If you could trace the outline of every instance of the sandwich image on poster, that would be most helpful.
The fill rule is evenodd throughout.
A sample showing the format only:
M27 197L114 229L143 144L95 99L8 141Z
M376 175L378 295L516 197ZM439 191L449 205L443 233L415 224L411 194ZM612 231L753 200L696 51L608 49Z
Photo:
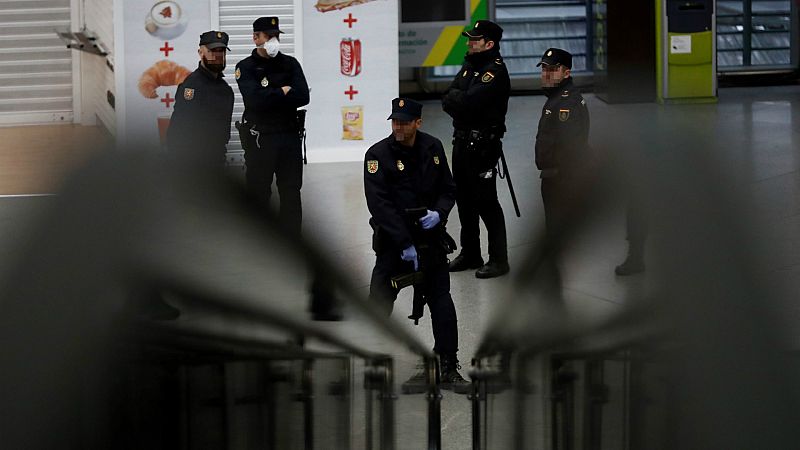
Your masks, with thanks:
M319 0L315 6L316 9L321 12L326 12L344 9L345 8L369 2L376 0Z

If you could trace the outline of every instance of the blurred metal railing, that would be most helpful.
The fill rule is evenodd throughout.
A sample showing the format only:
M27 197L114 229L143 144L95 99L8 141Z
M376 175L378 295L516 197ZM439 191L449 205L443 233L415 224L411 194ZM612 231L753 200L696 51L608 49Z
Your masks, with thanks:
M534 244L505 291L479 344L470 374L472 378L473 449L577 449L620 450L704 448L746 449L757 448L792 448L797 444L800 396L796 388L796 364L773 308L787 304L786 294L765 283L753 238L760 231L752 225L745 193L736 189L704 146L707 129L659 117L659 130L648 137L647 152L659 164L633 163L632 154L643 158L644 147L629 136L606 135L598 152L605 160L579 177L569 178L574 184L568 216L556 230L533 232ZM648 209L657 217L658 233L650 237L652 253L647 278L650 289L629 291L610 319L587 319L568 307L562 276L562 258L599 226L620 201L620 194L634 190L646 192ZM683 130L683 138L667 137L668 130ZM635 181L616 185L616 180L627 178Z
M132 151L111 152L75 175L36 226L11 273L4 274L2 334L7 365L0 376L7 420L1 424L5 449L84 446L95 448L377 448L396 449L394 358L346 338L348 326L322 325L301 318L308 296L303 274L316 274L337 297L353 321L369 328L370 343L382 335L424 359L429 377L427 449L441 449L441 394L437 385L438 367L434 354L414 336L390 320L385 311L367 301L348 276L310 244L287 235L269 212L252 204L235 184L201 167L179 165L161 155ZM182 316L176 321L154 321L145 314L148 305L166 303L179 306ZM364 416L355 415L354 391L363 386ZM363 361L363 384L354 382L354 362ZM230 271L234 263L239 277L232 284L222 275ZM364 443L354 441L352 429L364 430ZM79 415L70 412L77 401L84 405ZM95 424L90 429L77 424Z

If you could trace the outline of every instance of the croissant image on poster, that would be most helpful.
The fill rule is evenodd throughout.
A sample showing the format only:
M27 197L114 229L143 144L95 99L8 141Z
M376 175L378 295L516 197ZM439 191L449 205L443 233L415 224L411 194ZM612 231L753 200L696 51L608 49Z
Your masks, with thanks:
M343 121L343 133L342 140L363 140L364 136L363 127L364 129L363 110L363 106L346 106L341 108Z
M146 17L144 25L146 31L152 36L167 40L174 39L183 34L187 27L188 22L188 18L185 11L177 2L171 1L159 1L153 5Z
M141 76L138 83L138 87L139 91L145 98L154 99L159 97L156 91L157 88L163 86L176 86L181 83L191 74L190 70L171 61L167 60L161 60L156 63L145 71Z
M340 43L340 68L342 75L353 77L358 76L361 72L362 56L361 47L361 43L360 39L343 38Z
M319 0L315 6L315 8L320 12L326 12L344 9L345 8L365 3L376 0Z

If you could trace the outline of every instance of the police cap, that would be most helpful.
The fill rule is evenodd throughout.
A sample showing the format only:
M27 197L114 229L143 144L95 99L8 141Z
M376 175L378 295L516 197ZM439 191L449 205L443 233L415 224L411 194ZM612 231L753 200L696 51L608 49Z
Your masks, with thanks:
M540 61L537 65L537 67L544 65L555 65L559 64L564 66L569 69L573 68L572 67L572 55L568 52L564 50L556 48L548 48L544 53Z
M421 118L423 105L413 100L406 98L397 98L392 101L392 113L387 120L395 119L405 121L412 121Z
M225 48L226 50L230 50L227 46L229 41L229 37L227 33L219 31L210 31L203 33L200 37L200 46L205 46L209 49L221 48Z
M253 24L253 32L263 32L269 35L276 35L282 33L279 28L279 18L275 16L268 17L261 17L256 20Z
M483 38L484 40L498 42L502 39L503 29L495 23L488 20L478 20L473 28L469 30L465 30L462 35L471 39L478 39Z

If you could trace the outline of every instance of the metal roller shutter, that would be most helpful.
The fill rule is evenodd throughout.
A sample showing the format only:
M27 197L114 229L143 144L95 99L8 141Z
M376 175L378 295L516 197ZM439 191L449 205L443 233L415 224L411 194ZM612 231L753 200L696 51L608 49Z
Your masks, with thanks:
M219 0L220 9L219 13L220 29L230 35L229 47L231 50L228 56L225 74L228 82L234 90L235 98L233 121L240 120L244 109L243 101L234 76L234 69L237 63L251 54L254 47L252 39L252 24L256 18L264 16L279 16L280 28L285 34L281 34L281 52L290 55L294 55L295 33L294 0ZM232 129L231 141L228 146L228 163L234 165L243 165L243 152L236 130Z
M68 28L70 24L70 0L0 0L0 124L55 122L62 121L71 122L73 109L72 55L55 34L56 28Z

